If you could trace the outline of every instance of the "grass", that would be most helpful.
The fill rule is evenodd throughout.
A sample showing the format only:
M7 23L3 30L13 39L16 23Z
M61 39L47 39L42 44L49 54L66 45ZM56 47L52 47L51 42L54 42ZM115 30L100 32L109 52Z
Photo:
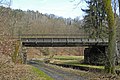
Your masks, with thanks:
M104 69L104 66L98 66L85 64L82 64L78 61L73 60L75 61L70 60L72 61L59 61L58 65L59 64L64 64L71 65L84 67L95 68L100 69Z
M39 70L39 69L32 66L32 68L33 72L34 72L39 75L40 78L41 76L41 80L54 80L52 78L43 72Z
M68 72L72 74L75 74L81 76L86 79L89 80L120 80L120 77L118 76L116 76L112 75L112 76L108 74L103 73L105 72L100 73L96 72L91 72L78 70L74 70L69 68L65 68L57 66L53 65L55 66L52 65L48 65L51 67L56 69L60 69L62 72L62 70L66 72Z
M84 58L84 56L56 56L54 57L55 61L52 63L59 64L64 64L76 66L86 67L90 68L103 69L104 69L104 66L98 66L85 64L81 63L81 62ZM120 70L120 66L116 66L116 69L119 70Z
M95 65L81 64L80 62L84 59L84 56L55 56L54 59L56 59L56 61L55 62L57 63L56 61L58 61L58 64L67 64L67 65L81 66L81 67L89 67L90 68L104 69L104 66L95 66Z
M6 64L1 67L0 68L0 80L54 80L52 78L47 75L43 72L36 68L30 65L17 64L15 65L11 63L12 64L9 63L7 64Z
M98 66L85 64L80 63L82 62L83 59L84 61L84 56L54 56L53 58L56 60L54 62L57 64L64 64L71 65L84 67L93 68L100 69L104 69L104 66ZM119 70L120 70L120 66L116 66L116 69Z
M55 56L52 58L59 60L75 60L84 59L84 56Z
M72 65L85 67L94 68L100 69L104 69L104 66L97 66L84 64L70 64Z

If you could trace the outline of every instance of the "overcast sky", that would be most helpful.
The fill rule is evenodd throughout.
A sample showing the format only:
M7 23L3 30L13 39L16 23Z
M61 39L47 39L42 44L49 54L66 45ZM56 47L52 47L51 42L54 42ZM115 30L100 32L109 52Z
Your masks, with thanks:
M86 6L85 2L81 2L77 8L74 7L76 7L75 4L78 4L80 0L13 0L12 3L11 8L16 9L29 10L27 9L36 11L37 10L41 13L55 14L55 15L64 17L65 18L70 18L68 17L74 18L78 16L80 16L81 20L84 14L85 13L81 11L81 8L86 8ZM71 2L72 1L74 2Z

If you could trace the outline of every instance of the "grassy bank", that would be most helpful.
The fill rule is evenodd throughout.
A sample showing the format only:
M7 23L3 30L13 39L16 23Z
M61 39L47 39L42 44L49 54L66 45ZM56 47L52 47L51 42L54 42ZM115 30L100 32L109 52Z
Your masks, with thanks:
M55 61L54 59L53 63L58 64L64 64L68 65L79 66L93 68L104 69L104 66L100 66L90 65L80 63L84 60L84 56L56 56L54 57Z
M43 72L39 70L39 69L32 66L32 69L35 74L39 76L38 77L42 80L54 80L52 78ZM37 79L36 78L36 80L37 80Z
M47 75L43 72L36 68L32 66L28 65L16 64L18 65L10 64L5 64L1 67L0 68L0 80L54 80L52 78Z
M120 80L120 77L119 76L106 74L104 72L98 73L100 72L92 72L80 70L76 70L71 68L60 67L60 66L45 64L48 65L50 67L61 70L61 71L70 72L71 74L75 74L83 77L87 80Z
M59 60L79 60L84 59L84 56L55 56L52 58Z

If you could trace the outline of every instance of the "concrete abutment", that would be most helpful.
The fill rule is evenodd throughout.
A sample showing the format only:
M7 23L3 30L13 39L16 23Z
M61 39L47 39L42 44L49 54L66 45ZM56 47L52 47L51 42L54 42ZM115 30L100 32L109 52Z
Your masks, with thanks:
M87 64L100 65L104 65L106 61L106 53L107 47L105 46L89 46L91 47L85 48L84 53L84 63Z

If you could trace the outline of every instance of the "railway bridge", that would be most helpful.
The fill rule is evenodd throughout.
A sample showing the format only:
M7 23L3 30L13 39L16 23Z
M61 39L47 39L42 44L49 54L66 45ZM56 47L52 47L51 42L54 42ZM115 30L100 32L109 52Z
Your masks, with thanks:
M60 35L46 34L42 35L44 34L40 35L32 35L28 34L30 35L22 35L20 36L22 47L86 47L84 51L84 63L91 64L104 64L105 60L105 56L108 45L108 40L106 39L92 39L85 37L80 37L82 36L77 34L73 34L65 35L66 34ZM24 61L25 63L26 61L26 57Z

